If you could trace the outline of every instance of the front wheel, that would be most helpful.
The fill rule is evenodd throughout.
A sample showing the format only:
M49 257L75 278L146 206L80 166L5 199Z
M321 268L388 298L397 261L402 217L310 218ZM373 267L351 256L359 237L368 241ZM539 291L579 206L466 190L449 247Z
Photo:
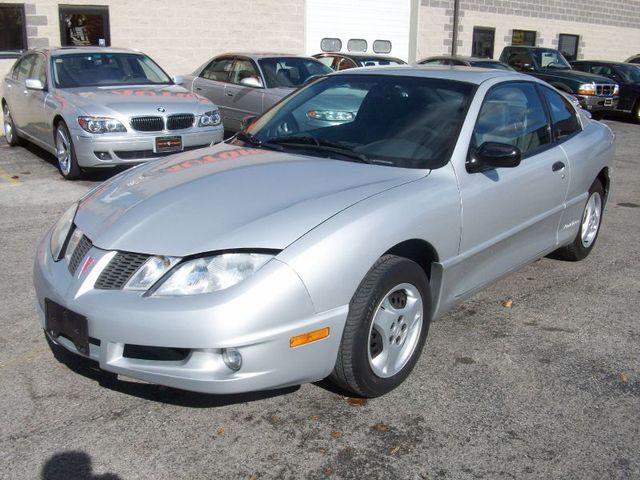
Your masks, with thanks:
M592 185L589 191L589 195L583 213L580 229L572 243L555 251L553 256L559 259L571 261L578 261L586 258L593 248L597 239L601 223L604 207L604 190L600 181L596 180Z
M393 255L385 255L380 258L363 279L350 303L348 315L336 364L330 378L333 383L347 391L362 397L377 397L392 390L404 381L412 370L421 354L427 336L430 320L430 291L427 277L421 267L411 260Z
M5 102L2 106L3 112L3 127L5 138L9 146L17 146L22 143L22 139L18 135L15 129L15 125L8 106Z
M82 172L77 162L75 151L71 135L65 123L62 120L56 127L55 137L56 155L60 172L63 177L68 180L81 178Z

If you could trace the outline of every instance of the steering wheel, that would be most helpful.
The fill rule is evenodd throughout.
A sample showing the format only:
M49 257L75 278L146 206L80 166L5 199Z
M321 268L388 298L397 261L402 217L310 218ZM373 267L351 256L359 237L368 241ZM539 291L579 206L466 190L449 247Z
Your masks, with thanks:
M289 113L281 120L280 120L274 128L273 136L284 136L291 135L296 133L300 131L299 125L293 115Z

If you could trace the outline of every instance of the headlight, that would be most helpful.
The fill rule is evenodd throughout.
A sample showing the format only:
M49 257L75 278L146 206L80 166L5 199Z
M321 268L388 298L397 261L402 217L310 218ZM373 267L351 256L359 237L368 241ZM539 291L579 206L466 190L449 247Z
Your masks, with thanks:
M208 257L198 258L186 262L178 267L159 287L153 294L162 296L177 295L190 295L213 292L223 290L239 283L256 272L271 259L274 255L251 253L231 253Z
M595 95L596 93L596 88L594 84L583 84L579 86L577 93L581 95Z
M206 127L219 125L221 122L221 118L218 110L214 110L204 113L200 118L198 124L199 127Z
M174 257L152 256L143 264L124 286L124 290L140 290L145 291L148 289L154 284L169 270L179 261L179 258Z
M613 95L619 95L619 85L616 84L614 87L614 90Z
M50 250L54 260L57 261L61 259L61 255L71 228L72 227L74 218L78 207L78 203L75 203L68 209L64 213L55 224L52 231L50 239Z
M98 117L80 116L78 119L78 123L81 127L81 128L90 133L97 134L120 132L126 132L126 129L122 123L116 119L104 117Z
M354 120L355 116L353 112L346 111L324 110L311 110L306 114L309 119L326 121L337 122L349 122Z

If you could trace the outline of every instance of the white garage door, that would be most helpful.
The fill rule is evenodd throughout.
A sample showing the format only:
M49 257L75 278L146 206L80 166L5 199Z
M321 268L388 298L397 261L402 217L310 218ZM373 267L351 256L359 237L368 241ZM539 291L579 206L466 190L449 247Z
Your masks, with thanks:
M389 54L408 61L411 8L411 0L306 0L306 53L310 55L321 52L321 46L323 39L339 39L341 44L341 51L348 52L350 46L353 52L366 48L366 53L374 53L374 41L387 41L391 43L391 50ZM377 42L376 47L383 47L388 44L384 42ZM325 40L327 46L339 43Z

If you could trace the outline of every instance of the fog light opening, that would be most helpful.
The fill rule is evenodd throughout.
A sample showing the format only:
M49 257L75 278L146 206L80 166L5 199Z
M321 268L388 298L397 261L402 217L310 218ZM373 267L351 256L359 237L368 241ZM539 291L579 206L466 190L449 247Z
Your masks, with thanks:
M226 366L231 370L235 372L241 368L242 364L242 357L239 351L235 348L226 348L222 350L222 358Z
M103 160L111 160L112 158L109 152L103 151L94 151L94 153L98 159Z

